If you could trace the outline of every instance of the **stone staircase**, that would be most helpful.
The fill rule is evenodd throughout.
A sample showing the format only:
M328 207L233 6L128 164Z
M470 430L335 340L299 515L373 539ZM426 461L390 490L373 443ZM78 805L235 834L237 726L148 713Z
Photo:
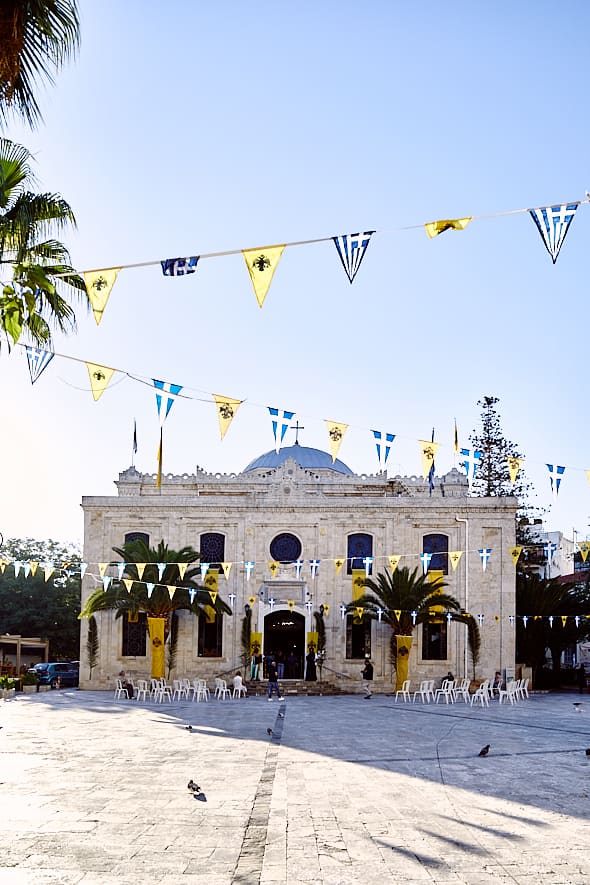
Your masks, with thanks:
M321 681L311 682L300 680L284 680L279 680L279 685L284 696L323 696L345 694L351 694L360 689L360 682L357 686L352 680L350 686L325 679ZM248 696L266 696L268 692L268 681L252 682L245 683L248 690Z

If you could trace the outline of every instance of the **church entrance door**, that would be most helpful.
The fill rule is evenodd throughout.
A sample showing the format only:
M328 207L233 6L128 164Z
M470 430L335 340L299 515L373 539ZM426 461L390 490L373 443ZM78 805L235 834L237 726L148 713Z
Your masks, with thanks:
M304 672L305 640L305 619L302 615L286 610L269 613L265 618L264 625L264 657L272 655L279 666L279 679L302 679Z

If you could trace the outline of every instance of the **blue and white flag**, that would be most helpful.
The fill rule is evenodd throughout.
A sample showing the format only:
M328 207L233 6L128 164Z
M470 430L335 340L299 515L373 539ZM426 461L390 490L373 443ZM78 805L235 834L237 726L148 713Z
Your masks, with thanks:
M148 599L151 598L153 592L156 586L154 582L146 582L146 587Z
M314 578L317 576L318 571L320 563L320 559L312 559L308 562L310 562L311 577Z
M295 413L289 411L268 407L271 418L276 450L278 454L289 424Z
M547 559L548 564L551 565L553 559L553 555L557 548L557 544L548 540L544 545L544 549Z
M478 549L478 552L482 562L482 567L483 571L486 571L486 568L491 556L492 551L491 548Z
M565 471L565 467L551 464L547 464L547 469L548 467L553 496L556 498L558 494L562 478Z
M536 225L554 264L555 264L569 227L579 206L579 201L555 206L528 210Z
M250 579L255 566L255 562L253 561L246 561L244 562L244 566L246 573L247 581L251 580Z
M391 444L395 440L395 435L391 433L383 433L380 431L372 430L375 439L379 463L384 466L386 463L390 452Z
M208 563L201 562L200 565L201 579L204 580L209 569L210 564Z
M467 449L463 448L459 450L462 457L463 455L463 461L460 462L461 466L464 467L468 479L469 487L471 487L477 469L480 465L482 456L482 452L472 449Z
M32 384L37 380L48 365L54 356L53 352L30 346L25 347L27 357L29 370Z
M425 552L420 555L420 559L422 564L423 570L423 574L426 575L433 555L434 554Z
M152 379L156 392L156 397L158 414L160 421L160 425L162 426L168 415L174 402L176 397L182 389L182 386L170 383Z
M338 236L332 238L335 244L343 266L351 284L356 276L368 246L371 236L376 231L368 231L363 233L357 233Z
M297 580L299 580L301 576L301 571L304 564L304 560L300 559L299 559L294 562L295 568L295 575Z
M195 273L197 264L199 260L199 256L192 256L190 257L165 259L161 261L161 265L164 276L180 276Z

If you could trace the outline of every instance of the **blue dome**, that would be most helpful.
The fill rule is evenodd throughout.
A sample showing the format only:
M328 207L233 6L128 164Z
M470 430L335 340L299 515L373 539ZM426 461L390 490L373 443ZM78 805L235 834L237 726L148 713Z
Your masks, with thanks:
M248 464L242 473L248 473L254 470L261 469L277 468L289 459L294 459L299 466L312 470L329 470L341 474L354 475L352 470L340 460L333 462L330 454L321 450L296 444L289 447L281 448L279 452L272 450L259 456Z

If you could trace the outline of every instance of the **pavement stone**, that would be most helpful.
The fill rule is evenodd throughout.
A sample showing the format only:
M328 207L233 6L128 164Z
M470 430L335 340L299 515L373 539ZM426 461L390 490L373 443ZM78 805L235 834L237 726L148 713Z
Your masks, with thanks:
M112 693L62 690L0 701L0 840L0 885L152 885L382 885L387 882L421 885L485 885L489 883L579 885L590 883L590 758L584 754L590 743L590 697L577 713L571 694L538 694L515 706L492 704L487 708L394 703L392 697L375 695L368 706L359 696L295 697L269 708L264 697L196 704L182 701L168 706L114 700ZM190 777L201 784L208 801L199 803L185 788ZM478 750L491 743L490 756L479 759Z

